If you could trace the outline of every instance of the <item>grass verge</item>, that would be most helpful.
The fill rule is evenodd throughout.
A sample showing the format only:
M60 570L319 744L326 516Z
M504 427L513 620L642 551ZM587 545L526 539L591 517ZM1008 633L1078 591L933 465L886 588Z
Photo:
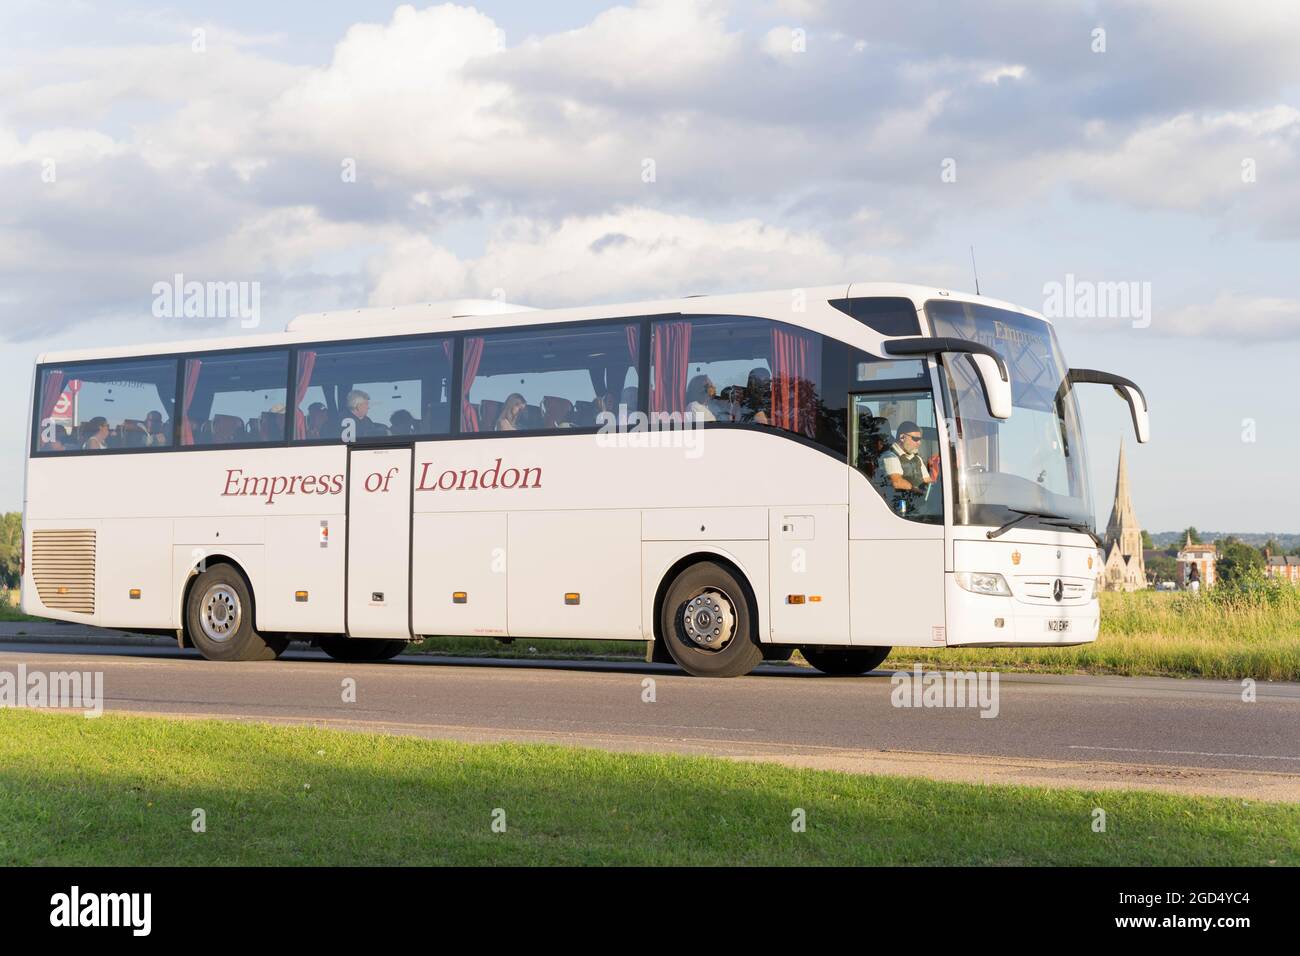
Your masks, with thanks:
M473 745L307 728L106 715L93 721L77 715L2 710L0 724L0 865L591 864L1300 865L1300 806L1134 792L1094 792L944 783L915 779L850 775L692 757L628 754L538 745ZM1106 809L1107 832L1092 832L1093 810ZM792 832L792 813L806 811L806 832ZM192 830L195 809L204 810L206 833ZM492 831L493 813L504 810L505 832Z

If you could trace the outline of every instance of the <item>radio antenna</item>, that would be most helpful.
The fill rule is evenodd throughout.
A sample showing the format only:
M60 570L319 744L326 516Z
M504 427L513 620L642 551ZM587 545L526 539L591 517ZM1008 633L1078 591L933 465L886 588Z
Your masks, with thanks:
M980 290L978 276L974 254L973 245L970 245L970 252L975 282L976 296L980 295Z

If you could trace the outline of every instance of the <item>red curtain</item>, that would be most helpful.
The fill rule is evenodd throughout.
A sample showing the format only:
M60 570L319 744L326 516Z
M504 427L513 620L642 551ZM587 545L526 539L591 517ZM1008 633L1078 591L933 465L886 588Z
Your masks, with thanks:
M686 407L686 391L689 367L689 355L692 327L691 322L686 320L658 322L654 328L652 348L652 359L654 374L654 386L651 397L651 412L684 412Z
M465 337L464 342L464 354L461 385L462 405L462 432L479 432L479 424L477 412L469 400L470 389L480 367L484 346L484 337ZM447 343L448 349L451 343Z
M815 433L817 386L820 375L820 358L813 335L791 328L774 325L771 334L772 368L772 424L779 428L813 437Z
M640 325L629 325L625 327L628 342L629 354L631 359L631 363L634 368L638 366L639 358Z
M46 371L42 389L41 410L40 419L42 426L51 418L62 393L65 373L59 370Z
M312 375L317 355L314 351L299 351L298 356L297 380L295 398L295 440L302 440L306 438L306 418L301 406L309 389Z
M190 417L190 413L196 390L201 366L201 360L195 359L186 360L182 421L182 445L189 446L194 444L193 426Z

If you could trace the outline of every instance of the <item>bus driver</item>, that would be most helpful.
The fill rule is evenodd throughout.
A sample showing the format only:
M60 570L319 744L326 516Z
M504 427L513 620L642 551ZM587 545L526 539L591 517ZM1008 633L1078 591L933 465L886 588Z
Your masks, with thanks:
M909 420L901 423L897 430L897 440L880 457L885 487L893 489L893 501L895 509L905 513L912 511L925 494L927 485L937 481L940 460L937 454L923 463L919 455L922 433L920 427L914 422Z

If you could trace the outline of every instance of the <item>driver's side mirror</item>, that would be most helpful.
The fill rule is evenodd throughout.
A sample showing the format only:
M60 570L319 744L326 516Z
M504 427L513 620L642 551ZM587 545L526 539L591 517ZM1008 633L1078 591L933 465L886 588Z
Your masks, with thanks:
M891 356L921 355L947 352L963 353L975 369L981 384L989 414L996 419L1004 420L1010 418L1012 411L1012 393L1008 367L1004 358L992 348L981 343L959 338L939 337L913 337L897 339L889 339L884 342L884 350Z
M1127 378L1111 373L1087 369L1070 369L1066 378L1070 385L1085 383L1104 384L1111 385L1119 396L1125 400L1129 406L1138 443L1147 443L1149 439L1149 411L1145 397L1139 386Z

